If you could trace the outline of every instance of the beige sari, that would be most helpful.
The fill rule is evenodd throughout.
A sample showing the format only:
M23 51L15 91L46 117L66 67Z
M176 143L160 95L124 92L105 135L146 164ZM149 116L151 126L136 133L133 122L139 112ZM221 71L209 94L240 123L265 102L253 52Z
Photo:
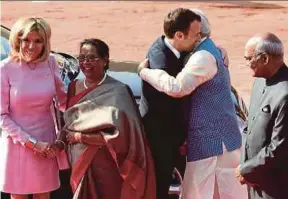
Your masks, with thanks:
M124 84L108 76L104 82L99 86L86 91L79 101L66 110L64 115L65 125L64 129L71 131L80 132L87 134L97 134L99 139L95 140L90 144L84 144L80 143L69 146L69 151L72 167L71 184L74 195L73 199L99 198L99 188L94 184L95 179L90 174L94 172L93 169L94 164L101 164L101 160L100 156L104 154L102 150L106 150L111 156L111 160L104 160L115 164L115 168L111 173L118 173L122 181L119 199L155 199L155 181L153 164L151 155L146 140L137 106L131 94L131 90Z

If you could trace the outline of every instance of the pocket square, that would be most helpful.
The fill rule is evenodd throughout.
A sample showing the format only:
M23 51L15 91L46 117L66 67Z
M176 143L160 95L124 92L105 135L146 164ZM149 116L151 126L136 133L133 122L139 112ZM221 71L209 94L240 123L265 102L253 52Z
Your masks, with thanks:
M270 107L271 106L267 105L262 108L262 112L266 113L270 113L271 109L270 111Z

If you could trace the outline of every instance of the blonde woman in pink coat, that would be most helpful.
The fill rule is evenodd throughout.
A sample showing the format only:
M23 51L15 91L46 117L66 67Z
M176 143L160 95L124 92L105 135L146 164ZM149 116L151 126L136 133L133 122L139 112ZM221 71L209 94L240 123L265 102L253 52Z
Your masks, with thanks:
M29 194L33 194L33 199L49 199L51 191L59 188L60 184L58 174L58 167L55 155L49 148L50 144L54 143L56 137L53 119L50 109L55 92L57 92L61 107L65 107L66 96L65 89L60 77L59 69L54 58L50 54L50 45L51 29L48 23L44 20L40 18L21 18L13 25L9 40L12 50L9 57L0 62L1 76L1 102L0 109L1 113L0 122L0 127L2 130L2 135L0 139L0 191L10 193L12 199L27 199Z

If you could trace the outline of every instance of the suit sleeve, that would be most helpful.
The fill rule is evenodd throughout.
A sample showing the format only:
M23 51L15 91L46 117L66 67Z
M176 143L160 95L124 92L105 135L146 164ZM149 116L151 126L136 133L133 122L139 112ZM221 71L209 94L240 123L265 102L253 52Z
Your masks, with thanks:
M288 148L288 98L286 95L286 99L281 102L277 110L277 113L272 132L270 143L267 143L267 145L261 149L257 155L251 159L243 163L240 167L240 172L247 182L256 183L261 180L261 176L265 173L267 173L269 169L273 168L277 168L277 165L282 165L286 163L288 158L288 152L287 154Z
M166 57L164 53L164 52L159 49L150 49L147 55L147 57L149 60L149 65L151 69L159 69L167 71L165 70L167 70Z
M142 69L140 73L140 77L151 85L156 89L161 92L163 92L170 96L177 98L180 98L189 94L194 91L197 87L211 79L216 75L217 71L217 65L216 60L213 55L208 52L203 50L204 51L199 51L193 54L189 59L187 63L180 73L178 73L176 77L170 76L166 71L157 69L152 70L147 68Z
M242 132L243 134L247 135L248 129L248 118L245 119L247 120L245 120Z

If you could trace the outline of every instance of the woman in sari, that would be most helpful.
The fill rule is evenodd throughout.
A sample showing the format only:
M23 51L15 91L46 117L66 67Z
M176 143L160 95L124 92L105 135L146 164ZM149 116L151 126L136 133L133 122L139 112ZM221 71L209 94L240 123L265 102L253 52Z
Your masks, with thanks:
M104 199L155 199L155 183L153 165L150 153L146 143L138 109L128 86L114 79L106 74L109 63L109 49L106 43L98 39L87 39L80 43L80 54L78 58L81 70L86 77L82 80L72 81L69 86L68 95L67 110L64 115L65 125L57 142L57 146L62 149L68 144L68 152L72 166L72 172L70 181L74 195L73 199L99 198Z

